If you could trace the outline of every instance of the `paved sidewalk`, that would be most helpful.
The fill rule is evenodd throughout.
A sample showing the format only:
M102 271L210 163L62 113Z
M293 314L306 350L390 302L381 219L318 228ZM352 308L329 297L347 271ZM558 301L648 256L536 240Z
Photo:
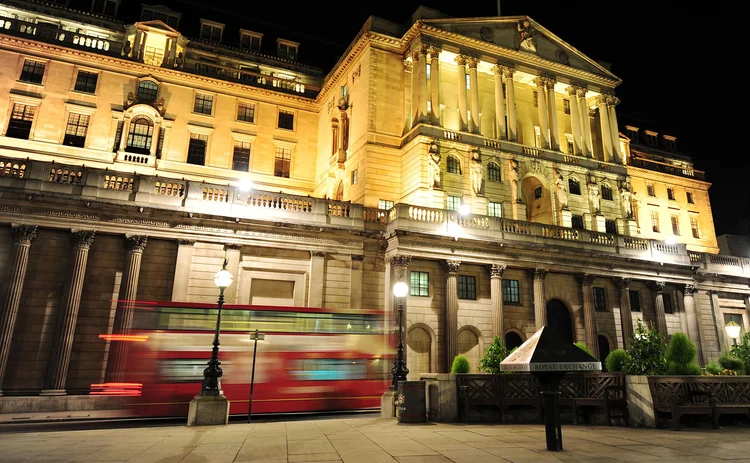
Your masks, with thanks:
M543 426L537 425L398 424L395 420L367 417L347 419L322 419L281 423L232 424L228 426L191 428L174 426L98 430L7 433L0 435L0 462L128 462L151 463L295 462L314 461L430 463L437 462L516 462L594 461L600 463L608 461L706 463L725 461L750 462L750 433L747 428L731 427L716 431L691 429L679 431L609 427L563 426L565 452L550 453L545 450Z

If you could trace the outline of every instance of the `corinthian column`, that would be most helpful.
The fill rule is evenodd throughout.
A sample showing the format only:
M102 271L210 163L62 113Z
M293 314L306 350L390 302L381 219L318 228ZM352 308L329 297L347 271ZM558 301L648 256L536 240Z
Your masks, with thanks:
M427 90L426 67L426 61L427 45L421 45L418 50L414 53L413 58L418 68L417 74L418 84L418 122L427 122L428 115L427 106L428 97Z
M466 70L465 66L467 61L465 56L461 55L456 55L455 60L458 66L458 80L457 84L459 120L459 130L466 131L468 127L467 100L466 77Z
M542 269L535 269L534 274L533 291L534 289L534 301L535 329L538 330L547 323L546 312L546 298L544 281L549 271Z
M469 68L470 88L471 116L471 126L470 130L474 133L480 133L479 107L478 86L477 66L480 60L472 57L467 57L467 63Z
M652 291L656 291L654 308L657 330L666 338L668 334L663 297L664 297L663 291L665 287L665 282L656 282L652 284Z
M126 236L126 243L127 254L120 288L118 308L116 312L113 330L113 334L130 334L134 313L134 306L133 302L137 296L138 283L142 258L147 242L147 236ZM122 382L124 376L128 347L127 342L121 341L110 342L110 348L107 366L107 382Z
M502 282L502 277L506 266L497 264L492 264L490 270L491 280L490 278L491 288L491 302L492 332L493 336L499 336L502 340L503 330L503 305Z
M537 100L539 123L540 131L542 142L542 148L549 149L551 145L550 140L548 106L545 85L546 79L542 77L537 77L534 81L537 87Z
M446 349L445 353L446 371L449 372L453 361L458 352L458 319L457 315L458 311L458 292L457 275L461 262L459 261L446 261L446 266L447 272L445 302L446 301L444 330L446 341Z
M687 328L689 339L699 346L701 345L698 324L698 319L694 296L696 289L695 285L691 284L686 284L683 293L683 300L687 321Z
M597 98L597 102L599 109L600 121L600 125L603 143L604 153L604 161L609 162L613 162L613 151L611 129L609 122L608 109L607 105L608 95L599 95Z
M546 80L546 86L548 94L548 109L550 120L550 143L551 149L559 151L559 134L556 104L556 100L554 87L556 80L548 77Z
M10 256L3 281L0 285L0 339L0 396L2 396L2 385L9 355L26 272L31 241L37 236L37 227L24 225L11 227L12 241Z
M508 139L511 141L517 141L517 129L516 114L514 88L514 78L513 80L514 69L506 66L500 66L501 69L505 78L507 98L508 131Z
M439 124L440 118L439 95L440 76L439 71L439 54L441 50L435 47L429 47L429 53L431 62L430 67L431 72L430 81L430 95L431 111L434 124Z
M591 126L589 116L589 110L586 101L586 95L587 89L583 87L578 87L576 90L576 94L578 98L578 108L580 112L580 118L582 126L582 134L581 132L582 140L582 155L589 158L593 157L593 148L591 132Z
M67 375L71 354L86 268L89 251L94 239L94 231L72 231L71 240L73 245L70 272L70 278L63 297L57 320L56 332L50 352L50 357L47 368L47 375L44 388L40 395L64 395Z
M593 298L593 283L596 276L587 274L582 277L583 307L586 341L586 345L598 359L599 354L597 338L597 331Z
M505 99L503 90L502 75L502 67L497 65L492 68L494 76L495 104L495 119L497 134L497 138L502 140L506 139L506 132L507 128L505 118Z
M623 278L618 280L618 284L620 300L621 330L622 330L623 344L625 349L629 348L631 343L633 332L632 314L631 310L629 289L631 281L629 278Z
M613 147L612 149L614 162L621 164L623 164L623 159L622 154L620 151L620 147L619 132L615 107L620 101L618 97L611 96L607 99L608 107L608 117L610 125L610 131L612 138Z
M573 140L573 155L581 155L582 151L582 142L580 112L579 114L577 93L578 87L572 85L567 87L567 92L569 96L571 125Z

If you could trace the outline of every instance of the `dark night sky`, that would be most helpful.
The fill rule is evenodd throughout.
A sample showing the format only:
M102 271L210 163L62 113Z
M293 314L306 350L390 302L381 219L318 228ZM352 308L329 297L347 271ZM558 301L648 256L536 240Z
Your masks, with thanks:
M738 232L741 213L750 210L748 179L749 155L745 144L736 143L750 128L740 126L740 120L747 123L750 117L732 114L746 102L747 84L733 59L744 60L746 40L741 39L738 18L742 18L738 4L727 1L703 2L701 8L674 7L658 0L604 3L600 1L533 2L518 0L502 0L502 15L528 15L562 39L593 59L612 63L612 71L624 81L615 91L622 101L618 109L621 119L628 114L651 122L647 128L676 136L678 150L694 158L696 169L706 171L708 181L713 183L710 191L717 234ZM248 16L266 20L321 39L320 48L338 50L329 63L321 63L327 72L337 56L343 52L371 14L404 24L421 3L455 17L494 16L497 12L496 2L440 1L423 0L363 2L343 8L329 7L317 2L303 2L285 10L283 15L248 10ZM316 47L316 41L302 39L300 59L305 62L305 47Z

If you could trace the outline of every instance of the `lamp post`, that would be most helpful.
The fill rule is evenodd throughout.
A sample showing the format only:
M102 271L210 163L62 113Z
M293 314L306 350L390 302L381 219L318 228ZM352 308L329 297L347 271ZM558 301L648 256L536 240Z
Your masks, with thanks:
M404 282L397 282L393 288L393 293L396 298L397 302L399 317L399 342L397 348L397 358L391 371L392 375L392 384L390 389L394 391L398 390L398 381L405 381L409 371L403 358L403 338L402 340L403 312L404 308L403 301L407 294L409 289L408 285Z
M740 335L740 331L741 329L740 325L735 322L736 321L730 320L725 326L725 330L728 335L733 341L734 348L737 346L737 339Z
M260 333L257 328L254 333L251 335L250 339L255 341L254 342L253 359L251 377L250 388L248 418L248 423L251 423L252 405L254 386L254 379L256 362L257 346L258 341L261 340L261 341L265 339L265 333Z
M222 269L215 275L214 280L215 285L220 289L220 294L218 300L218 310L212 354L207 367L204 371L204 378L200 395L205 396L214 396L223 395L220 379L223 373L218 359L220 327L223 304L224 304L224 292L226 288L230 286L233 280L232 274L226 269L228 261L225 257Z

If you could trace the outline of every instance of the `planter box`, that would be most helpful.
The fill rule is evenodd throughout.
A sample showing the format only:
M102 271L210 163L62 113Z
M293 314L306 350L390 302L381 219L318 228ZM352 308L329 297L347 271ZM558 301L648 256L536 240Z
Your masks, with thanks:
M647 376L630 376L626 376L627 400L630 419L630 425L636 427L647 427L654 428L656 424L652 397Z
M455 422L458 418L458 405L456 383L456 374L428 373L424 373L420 375L420 380L426 381L426 391L427 411L428 421L435 422Z

